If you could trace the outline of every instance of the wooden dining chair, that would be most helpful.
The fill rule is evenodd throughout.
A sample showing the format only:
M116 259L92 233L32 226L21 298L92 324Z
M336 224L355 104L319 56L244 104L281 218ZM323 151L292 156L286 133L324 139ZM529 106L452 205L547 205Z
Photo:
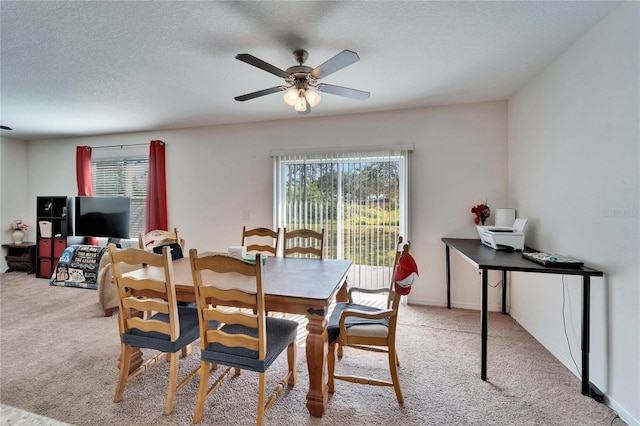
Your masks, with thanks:
M121 341L120 372L113 402L120 402L123 398L125 387L128 382L164 357L170 361L169 381L164 416L172 412L176 392L197 375L199 367L191 372L179 384L179 353L200 337L197 308L177 306L175 286L173 282L172 262L168 247L164 247L162 254L156 254L143 249L129 248L118 250L114 244L110 244L108 248L114 280L117 290L119 309L118 319ZM131 270L126 265L136 265L140 268L148 268L152 267L160 269L163 273L145 278L132 278L122 273L123 269ZM162 352L156 356L142 363L140 349L150 349ZM154 312L145 317L141 312Z
M246 247L246 252L253 252L268 253L274 256L277 255L279 240L280 228L275 231L271 229L262 227L258 228L248 229L244 225L242 236L241 245ZM252 243L249 243L248 239L251 239Z
M196 249L191 249L189 253L199 317L201 341L201 368L199 389L193 421L196 425L202 418L206 399L218 389L234 368L236 376L243 369L257 372L259 377L258 390L257 425L262 425L264 414L273 404L286 384L295 385L296 373L295 374L297 322L280 318L266 316L263 288L262 254L258 253L253 263L221 254L206 254L199 256ZM288 370L268 399L266 397L266 371L284 350L287 349ZM209 376L212 368L218 365L228 366L220 375L209 388ZM230 309L234 307L249 308L241 311Z
M323 259L324 239L325 230L322 228L320 232L309 229L300 229L289 231L284 227L283 237L284 243L284 248L283 253L284 257L313 257Z
M394 277L401 257L408 255L410 243L402 245L402 237L399 237L395 255L391 284L388 288L376 289L369 289L354 287L349 289L349 301L336 304L328 322L327 330L329 345L327 362L328 372L328 391L333 394L335 390L335 380L340 380L356 383L378 386L393 386L399 403L403 403L403 397L399 382L397 369L399 362L396 350L396 329L399 303L402 295L396 290ZM350 375L335 375L336 348L339 344L338 358L342 358L342 347L348 347L364 350L387 353L388 358L391 381ZM353 295L358 292L367 293L387 293L387 302L385 309L380 309L370 306L353 303Z
M138 239L140 249L145 249L159 253L162 251L162 247L166 245L173 249L171 254L173 260L184 257L183 253L185 252L185 240L180 235L179 228L175 227L173 231L161 230L156 229L144 234L140 233ZM180 245L176 248L175 244Z

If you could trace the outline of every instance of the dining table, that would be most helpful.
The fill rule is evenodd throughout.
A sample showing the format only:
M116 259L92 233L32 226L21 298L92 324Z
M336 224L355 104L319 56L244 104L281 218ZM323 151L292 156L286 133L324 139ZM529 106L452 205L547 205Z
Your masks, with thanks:
M329 310L333 303L347 301L347 277L352 265L351 260L298 258L287 258L276 256L269 256L263 268L263 288L266 311L304 315L308 321L306 327L308 333L305 341L307 366L309 378L309 387L306 406L311 416L322 417L328 399L328 390L325 377L328 344L327 323ZM189 257L172 261L172 276L176 291L176 300L184 302L196 302L192 274ZM164 277L164 269L149 266L129 272L123 275L139 279ZM237 285L240 281L236 279L228 285ZM137 368L132 361L132 370ZM211 253L198 253L199 256ZM214 274L210 270L205 273Z

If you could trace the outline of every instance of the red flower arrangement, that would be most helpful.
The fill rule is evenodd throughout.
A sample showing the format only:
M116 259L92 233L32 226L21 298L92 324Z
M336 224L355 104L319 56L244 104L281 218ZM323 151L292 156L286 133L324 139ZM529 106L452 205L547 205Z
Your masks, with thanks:
M475 214L474 221L476 225L484 225L486 220L491 215L491 211L485 200L485 203L476 205L472 207L471 212Z

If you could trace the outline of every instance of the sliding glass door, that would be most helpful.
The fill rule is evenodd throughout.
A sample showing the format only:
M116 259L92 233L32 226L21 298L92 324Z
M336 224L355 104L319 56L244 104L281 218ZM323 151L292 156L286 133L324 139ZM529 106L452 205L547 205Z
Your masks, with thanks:
M389 286L395 243L399 235L406 235L407 225L407 151L386 151L382 152L351 152L347 153L274 155L275 178L274 187L276 225L287 229L308 228L316 230L325 229L325 258L348 259L353 261L354 265L350 279L350 285L374 288Z

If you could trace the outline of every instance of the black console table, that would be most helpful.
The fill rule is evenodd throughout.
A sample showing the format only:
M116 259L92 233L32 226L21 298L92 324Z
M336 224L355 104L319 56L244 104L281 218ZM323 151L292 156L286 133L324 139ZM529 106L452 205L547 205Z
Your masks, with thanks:
M582 331L581 335L582 361L582 395L590 395L589 374L590 294L590 277L598 277L603 276L603 272L586 267L577 268L544 266L523 258L520 252L497 251L483 245L479 239L441 238L446 247L447 306L451 309L450 288L451 283L450 262L450 249L452 248L467 261L482 271L481 308L481 379L486 381L487 377L488 294L488 284L487 271L492 270L502 271L502 313L506 314L506 297L507 271L526 272L582 276ZM525 247L529 251L534 251Z

